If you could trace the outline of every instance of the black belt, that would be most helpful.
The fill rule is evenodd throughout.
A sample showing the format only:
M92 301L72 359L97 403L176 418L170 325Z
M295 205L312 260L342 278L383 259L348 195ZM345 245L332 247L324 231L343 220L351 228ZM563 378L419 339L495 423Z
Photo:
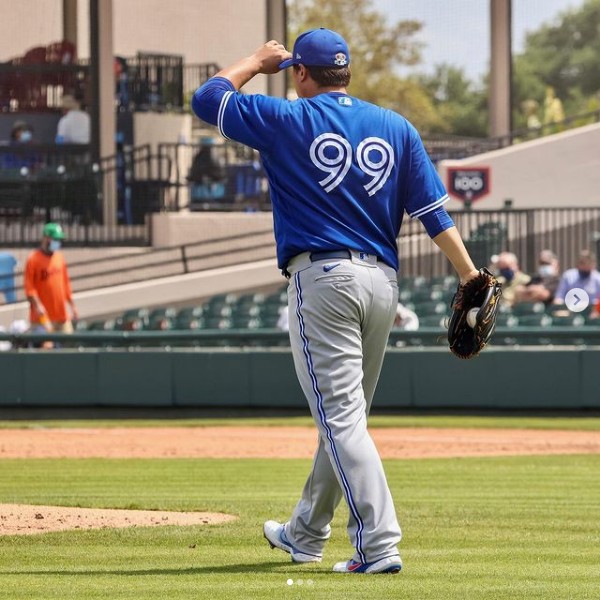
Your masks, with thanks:
M324 251L311 252L309 256L311 262L323 260L350 259L352 258L351 250L343 249L338 250ZM282 273L285 277L289 279L290 275L286 268L282 269ZM378 256L376 261L382 261Z
M311 262L323 260L347 259L351 259L351 252L344 249L342 250L322 251L310 253L310 258Z

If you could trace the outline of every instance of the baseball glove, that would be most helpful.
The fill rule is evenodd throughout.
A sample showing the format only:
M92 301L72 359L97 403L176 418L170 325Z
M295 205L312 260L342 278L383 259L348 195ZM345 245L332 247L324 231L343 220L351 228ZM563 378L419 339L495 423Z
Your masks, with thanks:
M471 279L464 284L459 284L451 304L452 314L449 321L448 330L448 338L450 349L457 357L464 359L476 357L489 341L495 328L501 290L501 285L487 268L481 268L477 276ZM472 310L472 317L468 316ZM476 313L473 309L477 309Z

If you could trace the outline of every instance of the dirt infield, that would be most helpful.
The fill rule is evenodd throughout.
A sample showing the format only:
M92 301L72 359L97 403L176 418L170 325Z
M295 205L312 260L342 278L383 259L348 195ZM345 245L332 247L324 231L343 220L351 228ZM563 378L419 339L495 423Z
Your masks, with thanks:
M316 430L311 427L209 427L44 429L0 430L0 458L84 458L97 457L120 458L311 458L316 445ZM500 456L534 454L600 453L600 432L582 431L488 429L381 428L370 431L383 458L405 458L409 459L474 456Z
M180 427L172 428L0 429L0 458L187 458L311 458L316 444L316 429L308 427ZM383 458L415 459L448 457L600 453L600 432L579 431L486 429L389 428L370 431ZM229 515L206 513L185 513L150 511L85 509L61 507L18 505L0 505L0 535L19 535L71 529L106 528L169 525L215 524L236 518Z

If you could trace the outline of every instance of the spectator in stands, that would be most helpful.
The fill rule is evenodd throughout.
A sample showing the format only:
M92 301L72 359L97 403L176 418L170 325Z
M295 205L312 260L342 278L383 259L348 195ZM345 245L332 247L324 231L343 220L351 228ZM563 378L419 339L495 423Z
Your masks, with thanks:
M43 228L41 243L39 248L30 254L26 262L24 280L25 293L30 305L30 321L32 331L58 331L66 333L73 333L72 322L67 313L66 304L70 305L72 319L76 320L78 316L71 292L70 281L65 260L60 251L61 242L65 237L61 226L56 223L47 223ZM49 343L44 347L52 347Z
M530 282L531 277L520 270L517 257L514 253L508 252L501 252L497 258L494 267L497 272L499 281L502 285L502 294L501 298L502 302L510 306L514 305L516 301L516 291Z
M85 111L81 110L81 104L79 99L70 94L65 94L62 99L62 107L65 112L64 116L58 122L56 138L56 143L75 144L90 144L91 118Z
M400 303L397 304L396 314L393 325L393 328L409 331L415 331L419 329L419 320L417 314Z
M219 159L215 151L215 140L210 138L203 140L201 146L192 163L187 179L192 185L191 196L193 200L203 200L218 199L224 197L226 174L224 164Z
M593 253L587 250L583 250L579 255L577 262L576 267L565 271L562 276L556 292L554 302L557 304L563 304L568 291L574 288L579 288L585 290L589 296L591 302L600 295L600 273L597 269L596 257Z
M548 305L552 303L560 280L559 267L559 263L555 254L549 250L542 250L539 255L537 272L532 276L528 284L518 286L515 292L515 302L522 303L529 302L533 303L538 302L542 302Z
M11 130L10 138L11 144L30 144L33 140L33 128L26 121L19 120L14 123Z
M18 120L12 125L10 136L10 144L16 151L0 155L1 162L0 167L6 169L24 169L22 168L32 169L39 165L42 161L40 156L31 153L29 149L25 152L21 150L34 142L34 132L33 127L23 120ZM17 151L18 147L21 151Z

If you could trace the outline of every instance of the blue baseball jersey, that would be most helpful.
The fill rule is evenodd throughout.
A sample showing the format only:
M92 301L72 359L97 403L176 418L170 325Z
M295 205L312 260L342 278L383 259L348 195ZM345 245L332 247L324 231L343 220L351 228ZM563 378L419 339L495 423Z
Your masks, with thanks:
M306 251L322 251L348 248L377 256L388 265L398 270L397 239L405 210L412 218L419 218L441 207L448 199L446 191L414 127L401 115L345 94L333 92L293 101L261 95L245 95L237 92L227 79L217 77L210 80L197 90L192 101L192 108L200 118L217 126L224 137L240 142L258 150L269 180L279 267L284 268L292 257Z

